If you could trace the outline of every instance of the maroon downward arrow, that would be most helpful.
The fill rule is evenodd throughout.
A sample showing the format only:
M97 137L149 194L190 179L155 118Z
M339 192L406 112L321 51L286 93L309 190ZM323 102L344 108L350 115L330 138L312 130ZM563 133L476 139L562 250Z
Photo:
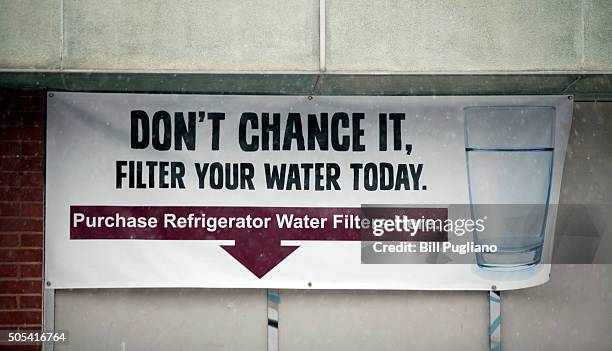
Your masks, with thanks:
M300 246L281 246L279 240L271 239L267 239L259 231L258 235L244 239L236 240L234 246L225 245L221 245L221 247L257 277L261 278L297 249Z
M371 232L349 227L330 228L333 215L360 216L364 218L391 218L395 215L408 215L415 219L421 217L447 219L447 208L349 208L245 207L128 206L70 206L70 239L75 240L100 239L113 240L234 240L234 245L220 245L223 249L257 277L261 278L296 250L300 246L281 246L281 240L372 241L447 241L447 232L418 232L414 238L403 233L386 234L382 237L374 237ZM239 218L249 216L256 218L275 217L278 213L302 217L307 215L311 218L329 218L325 229L308 227L287 229L279 228L274 218L269 221L275 225L265 229L218 228L212 232L200 227L172 228L163 226L165 214L171 214L177 217L200 216L204 214L208 217L232 217ZM92 218L113 218L117 216L137 218L155 218L158 224L156 228L144 227L133 228L123 227L109 227L104 220L91 227L85 219L77 223L76 213Z

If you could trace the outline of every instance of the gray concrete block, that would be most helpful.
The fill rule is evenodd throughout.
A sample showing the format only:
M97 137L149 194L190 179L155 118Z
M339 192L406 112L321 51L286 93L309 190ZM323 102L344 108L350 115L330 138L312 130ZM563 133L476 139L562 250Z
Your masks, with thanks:
M612 186L609 179L612 174L612 117L612 103L602 103L576 102L575 106L571 132L569 138L561 189L560 200L561 204L612 204Z
M317 350L321 351L386 350L488 350L488 301L486 292L392 291L319 290L315 291L297 290L282 290L279 314L279 336L280 350Z
M247 71L312 70L318 68L318 1L280 0L273 1L207 0L156 1L120 0L99 1L95 0L64 0L64 67L71 69L105 69L211 71Z
M60 57L61 11L60 0L24 0L20 1L8 0L0 0L0 68L9 68L16 69L20 68L29 69L35 68L48 69L58 68L60 64Z
M532 0L506 1L500 0L476 2L470 0L450 1L403 1L389 0L373 2L366 0L336 0L327 2L328 11L327 16L327 65L329 70L408 71L430 72L435 71L454 72L477 71L546 70L575 70L580 68L582 52L582 33L581 2L570 0Z
M539 287L511 291L502 293L502 348L507 351L522 350L561 351L579 350L603 351L612 349L612 318L612 270L610 265L552 265L551 281Z
M585 0L584 16L585 34L584 61L584 65L585 69L594 70L603 70L612 71L612 2L608 0Z
M79 290L57 290L55 304L55 329L68 331L68 343L55 345L55 350L129 350L145 351L188 350L266 350L267 326L266 291L251 289L234 290L222 289L81 289Z

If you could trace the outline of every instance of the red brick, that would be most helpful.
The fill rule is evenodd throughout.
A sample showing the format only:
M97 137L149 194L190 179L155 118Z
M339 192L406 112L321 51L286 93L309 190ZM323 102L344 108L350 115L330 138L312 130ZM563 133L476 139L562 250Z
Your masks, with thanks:
M43 175L40 173L34 173L12 172L2 172L0 175L0 186L15 187L42 187L43 183Z
M44 112L45 106L45 96L34 95L8 96L3 93L0 96L0 110L18 112Z
M43 174L25 174L20 178L21 182L20 186L29 187L37 187L41 188L44 184Z
M4 218L0 217L0 232L42 232L43 228L43 220L34 218Z
M22 278L41 278L42 276L42 264L23 264L21 265L20 266L20 274Z
M41 351L42 349L42 345L0 345L0 351ZM31 330L38 330L33 327L29 327L24 329Z
M0 324L3 328L41 330L42 314L42 266L43 222L44 152L46 92L13 91L0 91L0 295ZM20 346L10 346L0 346L0 350L42 350L40 345ZM11 296L20 294L30 294L27 296ZM18 308L31 310L19 312ZM29 249L18 247L25 244Z
M0 264L0 279L12 278L16 278L18 277L19 269L17 264L11 263L5 264L7 263L2 263L4 264Z
M23 160L22 161L21 165L22 167L18 170L27 171L35 171L44 169L44 158L42 157L23 157L19 159Z
M43 141L44 133L43 128L39 127L0 127L0 141Z
M18 300L16 296L0 296L0 310L6 310L17 309L18 305Z
M12 247L16 247L20 245L19 242L19 235L17 234L10 234L0 233L0 247L5 248Z
M21 155L22 149L22 144L18 142L0 142L0 156L14 156Z
M20 202L21 201L37 201L42 202L44 197L44 192L42 187L38 188L34 187L30 188L23 188L19 193ZM42 231L42 226L41 229Z
M0 325L9 325L32 324L40 324L42 319L42 313L37 311L8 311L6 312L0 313Z
M42 281L38 280L9 280L7 281L0 281L0 294L42 294Z
M20 215L23 217L41 217L42 219L43 213L43 204L41 203L21 203L20 208Z
M42 296L19 296L19 308L24 309L41 309L42 307Z
M22 208L20 203L16 203L13 202L9 203L0 203L0 217L16 217L21 215Z
M41 157L44 153L44 144L40 141L27 141L16 140L12 141L0 141L0 157L32 156L36 156Z
M0 262L42 262L42 249L30 248L32 249L0 249Z
M5 171L16 171L21 170L21 166L22 162L20 158L16 157L4 157L0 158L0 170Z
M43 188L31 188L9 187L2 187L0 190L0 201L43 201Z
M0 330L41 330L42 327L41 324L27 324L25 325L21 325L12 327L10 326L0 326Z
M5 171L0 173L0 186L5 187L14 187L19 186L20 180L20 174L16 172Z
M43 169L44 161L42 157L14 157L8 158L0 158L0 170L7 171L33 171Z
M44 126L44 113L40 112L31 112L9 111L3 110L5 111L0 111L0 125L5 126L13 127L18 126L23 126L40 127Z
M21 234L21 247L42 247L43 245L43 237L42 233L38 234Z
M24 142L22 143L21 144L21 155L24 156L41 156L41 158L44 154L44 144L41 142Z

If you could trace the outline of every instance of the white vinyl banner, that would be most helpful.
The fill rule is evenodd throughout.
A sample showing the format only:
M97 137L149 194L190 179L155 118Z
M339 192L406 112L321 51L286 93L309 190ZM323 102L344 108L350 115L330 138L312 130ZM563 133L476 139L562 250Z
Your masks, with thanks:
M515 289L542 284L549 279L552 244L566 148L571 122L572 100L566 96L375 97L371 96L250 96L75 93L52 92L47 99L45 271L48 288L175 287L468 290Z

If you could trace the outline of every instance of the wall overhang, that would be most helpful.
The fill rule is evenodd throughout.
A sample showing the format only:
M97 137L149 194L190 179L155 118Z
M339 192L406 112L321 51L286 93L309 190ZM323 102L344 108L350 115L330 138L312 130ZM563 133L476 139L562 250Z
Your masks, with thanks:
M575 95L577 99L582 98L601 100L612 100L612 73L489 73L467 74L423 74L355 73L205 73L141 72L121 72L79 71L75 72L53 71L2 71L0 75L0 89L74 91L105 92L172 93L223 94L322 95L542 95L565 94Z

